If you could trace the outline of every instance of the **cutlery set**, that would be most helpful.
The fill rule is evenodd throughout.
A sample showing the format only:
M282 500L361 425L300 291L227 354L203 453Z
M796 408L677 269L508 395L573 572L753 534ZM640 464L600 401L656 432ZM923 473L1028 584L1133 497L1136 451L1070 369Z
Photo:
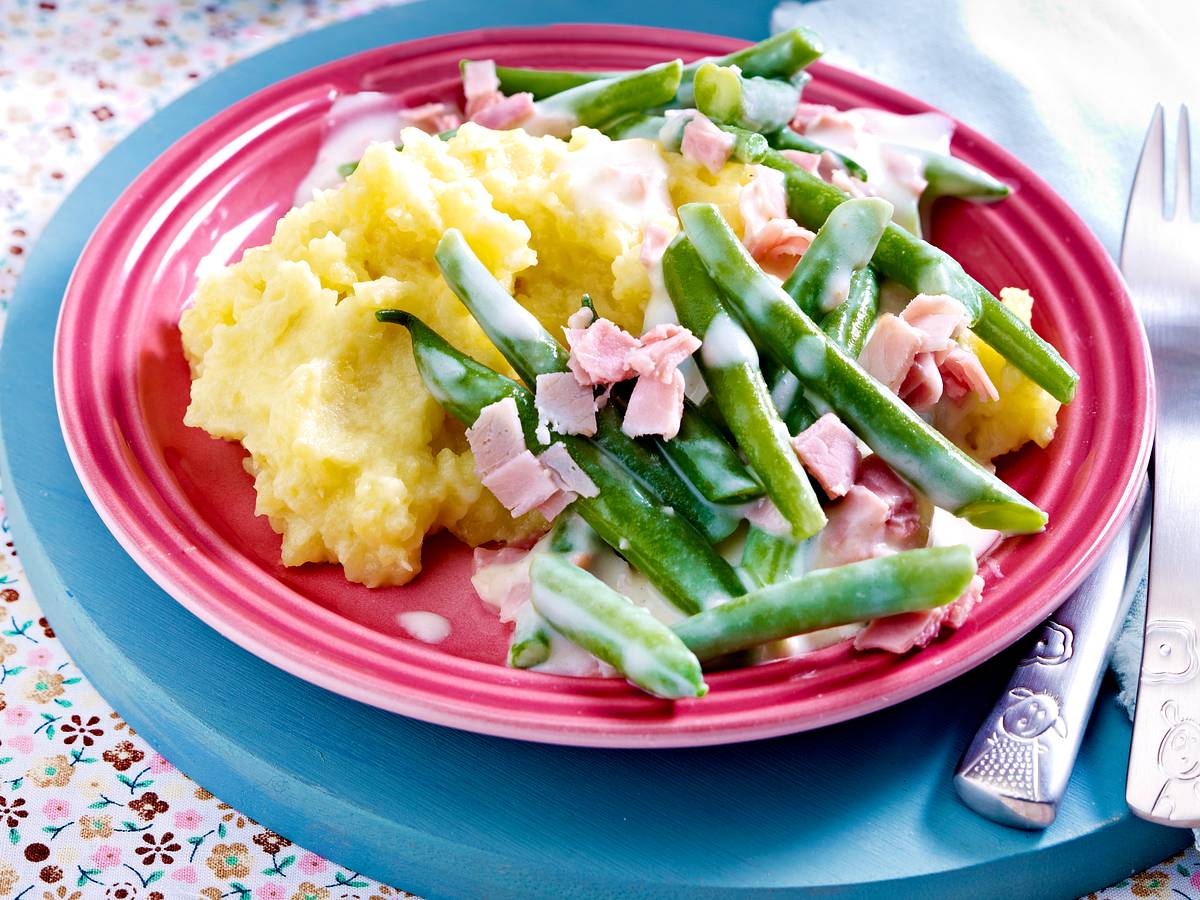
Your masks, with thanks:
M1176 144L1174 200L1168 207L1164 182L1166 145L1163 108L1157 107L1146 137L1128 205L1119 263L1147 333L1153 358L1158 401L1157 438L1148 476L1126 521L1093 572L1041 629L964 755L954 781L960 799L983 816L1013 827L1039 830L1054 822L1117 634L1128 611L1130 562L1149 541L1145 631L1125 797L1130 810L1143 819L1174 827L1200 827L1200 613L1192 554L1200 544L1200 482L1189 469L1200 452L1200 318L1193 309L1200 300L1200 278L1195 269L1200 243L1200 223L1192 217L1189 124L1186 105L1180 112Z

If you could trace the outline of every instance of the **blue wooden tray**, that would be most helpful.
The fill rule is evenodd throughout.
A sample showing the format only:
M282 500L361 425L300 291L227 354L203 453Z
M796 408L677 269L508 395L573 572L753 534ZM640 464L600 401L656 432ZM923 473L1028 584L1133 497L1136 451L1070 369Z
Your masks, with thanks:
M424 0L311 33L231 68L172 104L112 152L70 197L38 243L21 280L0 351L0 466L13 529L30 581L68 650L101 693L164 755L223 799L275 830L354 869L429 897L723 897L755 894L920 897L1076 896L1159 861L1187 844L1189 834L1148 825L1129 816L1122 798L1130 728L1108 693L1101 696L1060 821L1043 834L1018 833L981 820L956 802L949 779L962 748L1011 670L1010 654L932 693L874 716L814 733L738 746L678 751L606 751L558 748L477 736L408 720L330 694L276 670L209 630L151 582L107 533L75 478L59 432L51 382L51 351L57 312L69 273L93 226L132 178L173 140L241 97L300 70L372 46L463 28L590 20L695 28L753 39L764 35L768 1L691 4L685 21L670 0L622 0L598 8L565 2L499 4L477 0L447 4Z

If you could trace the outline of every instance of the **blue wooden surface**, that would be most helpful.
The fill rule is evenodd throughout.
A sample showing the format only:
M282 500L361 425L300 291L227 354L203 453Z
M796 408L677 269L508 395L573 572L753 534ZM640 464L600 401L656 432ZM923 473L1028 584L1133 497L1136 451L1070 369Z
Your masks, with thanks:
M69 464L54 414L50 360L55 318L67 277L91 229L129 180L173 140L231 102L286 75L370 46L468 27L593 19L672 26L757 38L765 31L769 2L692 5L685 21L668 0L626 0L610 4L457 2L453 7L425 0L306 35L225 71L171 105L110 154L71 196L36 246L16 293L0 354L0 468L16 540L37 595L70 653L104 696L165 756L224 800L303 845L356 870L431 897L641 897L749 895L771 891L791 896L993 897L1078 895L1157 862L1187 843L1188 834L1147 825L1128 816L1121 796L1130 725L1105 693L1084 745L1071 792L1055 826L1040 835L1015 832L980 820L957 803L949 782L958 754L1012 667L1011 654L929 695L871 717L814 733L732 747L659 752L564 749L476 736L393 716L322 691L270 667L209 630L149 581L112 539L90 506Z

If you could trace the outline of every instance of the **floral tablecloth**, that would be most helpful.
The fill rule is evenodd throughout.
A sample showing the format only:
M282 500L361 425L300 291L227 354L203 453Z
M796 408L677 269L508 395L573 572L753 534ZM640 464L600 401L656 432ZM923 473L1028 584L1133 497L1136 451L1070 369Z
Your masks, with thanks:
M157 754L109 707L71 663L27 584L5 519L0 557L0 897L34 900L166 900L170 898L257 900L322 900L410 896L308 852L221 802ZM94 163L124 135L194 83L235 60L302 31L381 6L380 0L312 0L302 3L235 2L93 2L0 0L0 323L28 250L62 199ZM1092 897L1200 897L1200 858L1193 850Z

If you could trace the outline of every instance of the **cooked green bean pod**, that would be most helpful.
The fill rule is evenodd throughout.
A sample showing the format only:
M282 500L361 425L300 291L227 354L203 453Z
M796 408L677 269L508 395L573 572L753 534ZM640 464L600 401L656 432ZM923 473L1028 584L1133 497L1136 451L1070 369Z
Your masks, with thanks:
M804 633L901 613L914 612L942 606L961 596L976 573L975 556L966 545L912 550L829 569L816 570L799 578L764 587L674 624L673 630L701 661Z
M697 70L694 81L695 107L713 121L765 134L785 128L793 118L800 98L800 89L789 82L766 78L745 76L735 67L706 63Z
M780 33L736 52L722 56L698 60L683 67L679 89L670 105L680 107L692 106L692 83L697 70L706 63L711 62L725 66L738 66L744 75L790 80L799 76L802 70L824 52L823 44L816 34L801 26ZM591 82L616 76L617 72L546 70L501 66L496 66L502 92L509 94L527 91L540 100Z
M670 629L645 609L636 605L591 574L556 554L545 554L536 556L531 565L532 605L555 630L622 673L632 683L653 695L667 699L703 696L707 691L698 659Z

